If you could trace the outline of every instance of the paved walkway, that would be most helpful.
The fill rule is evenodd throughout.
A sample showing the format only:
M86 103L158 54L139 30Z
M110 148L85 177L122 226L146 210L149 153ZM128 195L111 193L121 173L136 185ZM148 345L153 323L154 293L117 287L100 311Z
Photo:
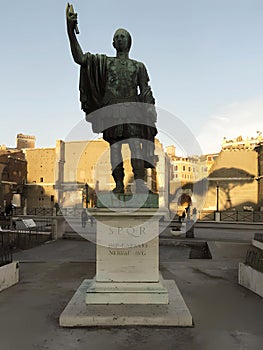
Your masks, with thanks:
M88 241L66 240L59 240L14 255L20 262L20 283L0 293L0 350L71 350L75 349L110 350L135 349L142 350L223 350L261 350L263 341L263 299L237 284L237 272L238 262L244 260L244 255L249 243L214 242L211 247L214 256L213 260L188 260L189 251L187 247L180 250L173 246L160 246L160 269L165 279L174 279L178 286L192 314L194 321L194 328L186 328L148 327L70 329L58 327L58 318L77 288L85 278L92 278L95 273L95 246Z

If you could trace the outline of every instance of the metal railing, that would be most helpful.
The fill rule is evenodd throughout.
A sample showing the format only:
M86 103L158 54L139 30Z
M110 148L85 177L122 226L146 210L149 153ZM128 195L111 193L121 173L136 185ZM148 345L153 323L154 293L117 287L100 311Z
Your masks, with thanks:
M227 210L219 211L220 215L220 221L226 221L255 222L263 222L263 211L249 211ZM74 216L81 217L82 208L63 208L56 211L54 208L27 208L26 215L43 217L48 216ZM197 213L197 218L202 221L215 221L215 210L204 210ZM15 208L13 212L14 216L21 216L25 214L23 208ZM178 220L179 216L175 212L174 216L174 220ZM2 219L6 221L4 223L8 225L8 220ZM3 229L5 227L1 225L1 218L0 221L0 225ZM192 220L192 214L191 217Z
M22 249L23 250L32 248L45 242L50 240L51 238L51 233L47 232L48 233L41 232L43 233L37 232L23 231L17 230L19 231L11 230L8 230L4 231L0 231L0 248L2 251L2 255L7 254L8 257L9 252L16 250Z
M220 221L237 222L263 222L263 212L261 211L254 211L248 212L244 211L226 210L220 212ZM215 219L215 211L201 211L199 214L199 220L204 221L214 221Z
M28 208L27 211L27 215L34 215L38 216L36 215L43 216L53 216L53 208Z
M263 252L261 251L248 250L246 256L245 264L246 264L257 270L261 272L263 272Z
M13 260L12 254L12 250L8 247L0 247L0 267L12 262Z
M67 216L74 216L81 217L81 214L83 210L82 208L63 208L61 212L62 215Z
M263 233L255 233L254 238L256 240L260 242L263 242Z
M10 246L9 242L5 240L4 233L5 232L1 231L0 236L0 266L2 266L12 262L13 258L12 253L12 249Z

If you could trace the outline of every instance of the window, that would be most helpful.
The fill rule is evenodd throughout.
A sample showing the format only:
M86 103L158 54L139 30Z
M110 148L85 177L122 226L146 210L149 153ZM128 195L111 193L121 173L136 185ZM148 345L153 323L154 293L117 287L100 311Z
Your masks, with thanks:
M44 182L44 181L43 177L40 177L40 182Z
M187 170L186 169L185 165L183 165L183 171Z

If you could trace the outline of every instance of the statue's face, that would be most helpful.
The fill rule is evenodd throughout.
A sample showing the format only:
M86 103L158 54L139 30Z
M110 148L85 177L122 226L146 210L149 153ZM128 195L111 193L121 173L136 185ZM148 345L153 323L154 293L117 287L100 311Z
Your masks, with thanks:
M113 40L113 45L117 52L128 52L130 48L130 38L129 34L126 30L120 29L115 32Z

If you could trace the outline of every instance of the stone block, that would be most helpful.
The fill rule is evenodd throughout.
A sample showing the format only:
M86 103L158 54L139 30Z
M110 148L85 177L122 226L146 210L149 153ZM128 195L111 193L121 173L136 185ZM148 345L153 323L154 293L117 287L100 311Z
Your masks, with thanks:
M159 195L154 193L122 194L115 194L111 192L104 193L103 192L99 193L98 192L97 205L98 208L159 208Z
M263 297L263 273L259 271L258 271L250 266L243 263L239 263L239 269L238 280L239 284L249 289L255 293Z
M86 297L86 303L89 304L168 304L168 291L164 286L162 278L160 274L159 281L155 282L131 282L127 283L123 282L97 282L95 278L92 280L87 280L88 287Z
M15 261L0 267L0 291L1 291L19 282L19 266L18 262Z
M65 327L91 327L102 326L106 327L123 326L156 326L191 327L193 324L192 316L176 284L173 280L164 280L164 287L168 290L169 296L169 304L147 304L143 305L137 304L121 304L117 305L113 304L94 305L85 303L86 292L90 282L89 280L84 280L60 316L59 321L60 326Z

